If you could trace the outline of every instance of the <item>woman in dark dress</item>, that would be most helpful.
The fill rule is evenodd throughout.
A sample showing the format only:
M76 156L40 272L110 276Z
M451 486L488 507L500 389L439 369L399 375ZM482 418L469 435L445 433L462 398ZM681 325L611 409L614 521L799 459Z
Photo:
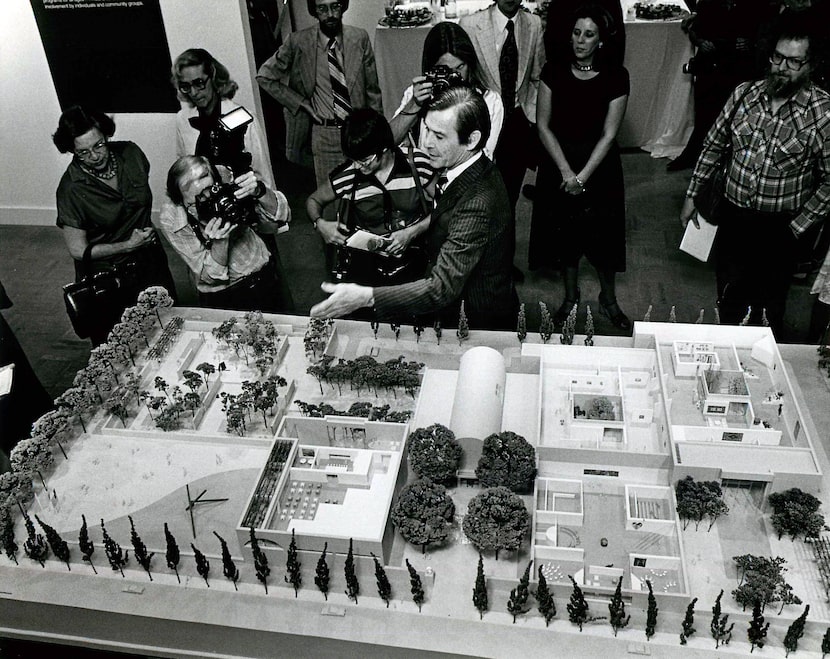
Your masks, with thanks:
M623 178L619 152L615 139L625 112L629 90L628 72L612 58L603 58L604 36L610 33L611 17L597 5L588 5L576 10L570 40L573 57L567 62L552 60L543 68L537 107L537 125L541 141L549 158L539 170L539 189L552 190L551 217L537 219L552 226L546 242L552 258L559 257L565 286L565 300L554 315L554 321L561 325L573 307L579 304L578 265L583 254L595 266L600 280L599 308L617 328L628 331L632 324L616 302L615 273L625 271L625 226Z

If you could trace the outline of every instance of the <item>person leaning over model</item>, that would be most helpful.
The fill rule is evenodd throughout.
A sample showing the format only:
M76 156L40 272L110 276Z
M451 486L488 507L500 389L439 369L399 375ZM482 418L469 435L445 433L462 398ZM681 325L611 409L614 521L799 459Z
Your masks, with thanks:
M373 307L379 319L431 314L438 315L444 325L452 326L458 322L460 305L463 301L470 328L509 330L515 327L518 298L511 277L511 256L507 236L510 220L509 202L500 173L482 151L490 129L487 107L479 92L466 87L457 87L444 91L433 100L425 117L421 145L434 168L441 172L436 192L437 201L426 237L429 268L425 278L413 282L392 286L370 287L353 284L323 284L321 288L331 296L311 309L311 315L318 317L339 317L364 307Z
M795 264L798 238L815 223L823 221L830 210L830 95L811 82L813 44L809 25L799 19L784 22L769 60L769 69L765 80L744 83L736 88L706 138L686 195L680 218L684 228L690 220L699 228L694 201L704 183L719 169L722 154L731 148L731 154L726 170L725 199L715 243L717 288L721 321L730 324L738 324L751 308L750 323L761 324L764 314L777 337L781 338L786 298Z
M262 89L284 106L286 125L286 154L289 161L302 163L302 153L310 135L317 186L326 182L331 171L345 159L340 147L340 128L351 109L368 107L382 113L383 109L374 55L368 35L363 29L343 24L342 18L349 6L349 0L307 0L308 12L318 21L318 25L292 33L275 54L262 65L257 74L257 81Z
M252 228L261 223L286 223L290 217L290 210L284 195L269 188L251 170L233 179L227 169L213 167L206 158L199 156L183 156L173 164L167 175L167 200L162 208L160 219L161 230L189 268L202 306L235 310L285 311L277 275L268 248Z
M115 131L115 124L107 114L74 105L62 113L53 140L60 153L72 153L73 157L57 188L57 224L61 229L70 254L75 260L76 279L80 280L84 275L83 257L91 258L91 271L116 270L119 276L124 294L120 304L108 309L102 309L90 337L94 345L102 344L126 307L135 303L139 293L149 286L164 286L175 300L176 292L165 254L151 223L152 195L148 178L150 166L146 156L136 144L128 141L109 142Z

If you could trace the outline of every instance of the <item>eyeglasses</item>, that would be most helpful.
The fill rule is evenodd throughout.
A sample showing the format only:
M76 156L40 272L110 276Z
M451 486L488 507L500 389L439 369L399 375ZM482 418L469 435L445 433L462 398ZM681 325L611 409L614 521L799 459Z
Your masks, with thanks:
M327 5L315 5L316 12L318 16L333 15L340 14L342 11L342 2L333 2Z
M204 90L209 80L208 76L203 78L197 78L189 82L179 82L178 87L179 91L184 94L189 94L193 90L199 91Z
M87 149L83 149L75 150L74 152L77 157L81 159L85 159L90 157L93 152L98 153L104 152L107 147L107 142L106 138L100 140L91 147Z
M769 57L770 62L775 65L781 65L783 62L788 69L796 71L800 70L804 65L808 63L809 58L804 58L804 59L786 56L775 50Z

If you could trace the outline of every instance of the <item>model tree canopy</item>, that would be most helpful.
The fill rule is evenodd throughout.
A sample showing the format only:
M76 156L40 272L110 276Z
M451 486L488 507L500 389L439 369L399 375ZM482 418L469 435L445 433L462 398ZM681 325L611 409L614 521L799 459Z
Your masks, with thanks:
M776 492L769 495L768 500L773 510L771 522L778 534L779 539L785 534L791 536L793 541L800 536L807 538L816 538L825 528L825 517L818 511L822 503L816 497L797 488L793 488L782 492Z
M482 453L475 472L482 486L487 487L505 486L512 491L522 493L529 492L532 488L537 471L535 450L524 437L509 431L505 431L500 433L492 434L485 438L482 449Z
M418 479L402 489L391 511L391 521L407 542L421 546L424 553L428 545L439 545L446 541L451 530L455 510L455 506L445 487L428 479Z
M453 479L460 463L463 451L453 432L441 424L434 424L428 427L417 429L410 434L408 442L408 454L411 468L420 478L427 478L437 483L447 483Z
M530 516L521 498L505 487L496 487L487 490L470 501L463 523L463 531L473 545L481 551L495 551L496 559L501 550L513 551L520 547L530 527Z

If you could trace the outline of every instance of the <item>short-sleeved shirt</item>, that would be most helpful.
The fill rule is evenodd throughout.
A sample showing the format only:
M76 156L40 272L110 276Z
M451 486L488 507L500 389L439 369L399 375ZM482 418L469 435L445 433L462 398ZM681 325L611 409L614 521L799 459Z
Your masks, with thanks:
M107 244L126 241L135 229L151 227L152 195L148 179L150 164L142 150L132 142L109 142L109 148L116 160L118 168L118 189L113 189L102 181L84 171L74 158L62 177L57 190L57 227L67 226L85 230L88 244ZM105 260L116 265L130 258L129 252L111 257Z
M356 216L356 226L380 234L387 233L392 227L387 225L390 218L385 216L386 204L389 210L399 212L408 220L415 219L423 215L422 205L410 162L407 157L399 148L394 148L395 160L388 180L383 184L373 175L365 176L351 163L340 165L330 176L330 181L335 194L339 198L350 198L354 190L354 205ZM413 159L421 187L424 188L434 177L436 172L425 154L415 149Z

